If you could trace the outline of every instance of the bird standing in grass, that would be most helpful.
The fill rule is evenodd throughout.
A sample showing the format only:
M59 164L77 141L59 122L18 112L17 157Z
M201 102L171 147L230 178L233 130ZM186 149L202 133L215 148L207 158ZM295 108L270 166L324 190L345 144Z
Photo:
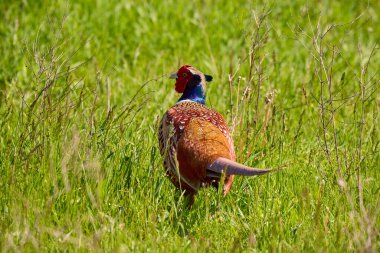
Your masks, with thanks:
M164 159L164 165L167 175L175 186L185 192L185 195L189 197L189 204L192 205L194 201L194 196L201 187L213 186L218 188L220 180L224 180L223 185L223 192L225 196L230 190L233 182L234 175L243 175L248 176L261 175L273 171L270 169L258 169L245 166L235 162L235 156L234 147L228 125L220 113L205 106L206 88L206 82L210 82L212 77L203 73L189 65L184 65L175 73L170 76L170 78L176 79L175 90L182 95L176 104L165 113L161 121L159 128L159 138L160 152Z

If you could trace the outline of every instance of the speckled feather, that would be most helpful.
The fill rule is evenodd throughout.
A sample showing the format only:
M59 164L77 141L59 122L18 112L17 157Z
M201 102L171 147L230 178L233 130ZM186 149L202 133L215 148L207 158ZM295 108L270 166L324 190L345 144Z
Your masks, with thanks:
M217 157L222 157L235 161L235 156L232 139L229 130L228 126L223 117L217 112L199 103L188 101L181 101L169 109L165 114L161 122L159 130L159 137L160 151L164 158L164 165L167 174L174 185L186 191L191 194L196 192L200 187L211 185L217 186L221 177L221 174L206 170L207 166L213 162ZM224 190L226 194L229 190L233 179L233 175L226 175Z

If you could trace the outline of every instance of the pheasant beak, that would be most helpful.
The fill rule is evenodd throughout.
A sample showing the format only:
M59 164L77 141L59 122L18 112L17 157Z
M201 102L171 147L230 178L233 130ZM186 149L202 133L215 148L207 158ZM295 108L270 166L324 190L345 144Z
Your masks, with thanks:
M178 77L177 72L174 73L169 76L170 79L177 79Z

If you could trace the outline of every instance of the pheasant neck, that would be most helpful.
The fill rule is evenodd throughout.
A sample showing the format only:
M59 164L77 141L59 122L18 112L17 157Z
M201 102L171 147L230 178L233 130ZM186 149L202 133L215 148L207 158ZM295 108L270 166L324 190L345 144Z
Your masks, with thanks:
M186 100L188 100L199 103L205 105L205 92L203 88L201 81L200 83L190 88L187 87L184 92L183 94L178 101L179 102Z

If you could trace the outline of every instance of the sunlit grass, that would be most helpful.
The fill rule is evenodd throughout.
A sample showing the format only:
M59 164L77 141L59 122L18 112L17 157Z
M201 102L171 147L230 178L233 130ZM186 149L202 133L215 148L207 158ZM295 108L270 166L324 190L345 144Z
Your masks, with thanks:
M50 251L59 250L82 251L211 251L215 252L234 251L336 251L375 252L379 249L380 205L379 111L379 6L375 1L351 3L316 1L304 3L284 2L265 4L207 1L195 3L172 1L162 2L86 1L75 2L59 1L6 1L0 3L2 18L0 22L0 195L0 247L2 251ZM286 165L286 169L278 173L254 178L237 177L230 194L225 198L212 188L200 191L191 210L186 209L181 196L165 177L157 141L157 124L163 113L179 98L168 75L187 62L215 78L208 86L207 104L222 113L233 128L234 140L239 162L258 167L274 167Z

